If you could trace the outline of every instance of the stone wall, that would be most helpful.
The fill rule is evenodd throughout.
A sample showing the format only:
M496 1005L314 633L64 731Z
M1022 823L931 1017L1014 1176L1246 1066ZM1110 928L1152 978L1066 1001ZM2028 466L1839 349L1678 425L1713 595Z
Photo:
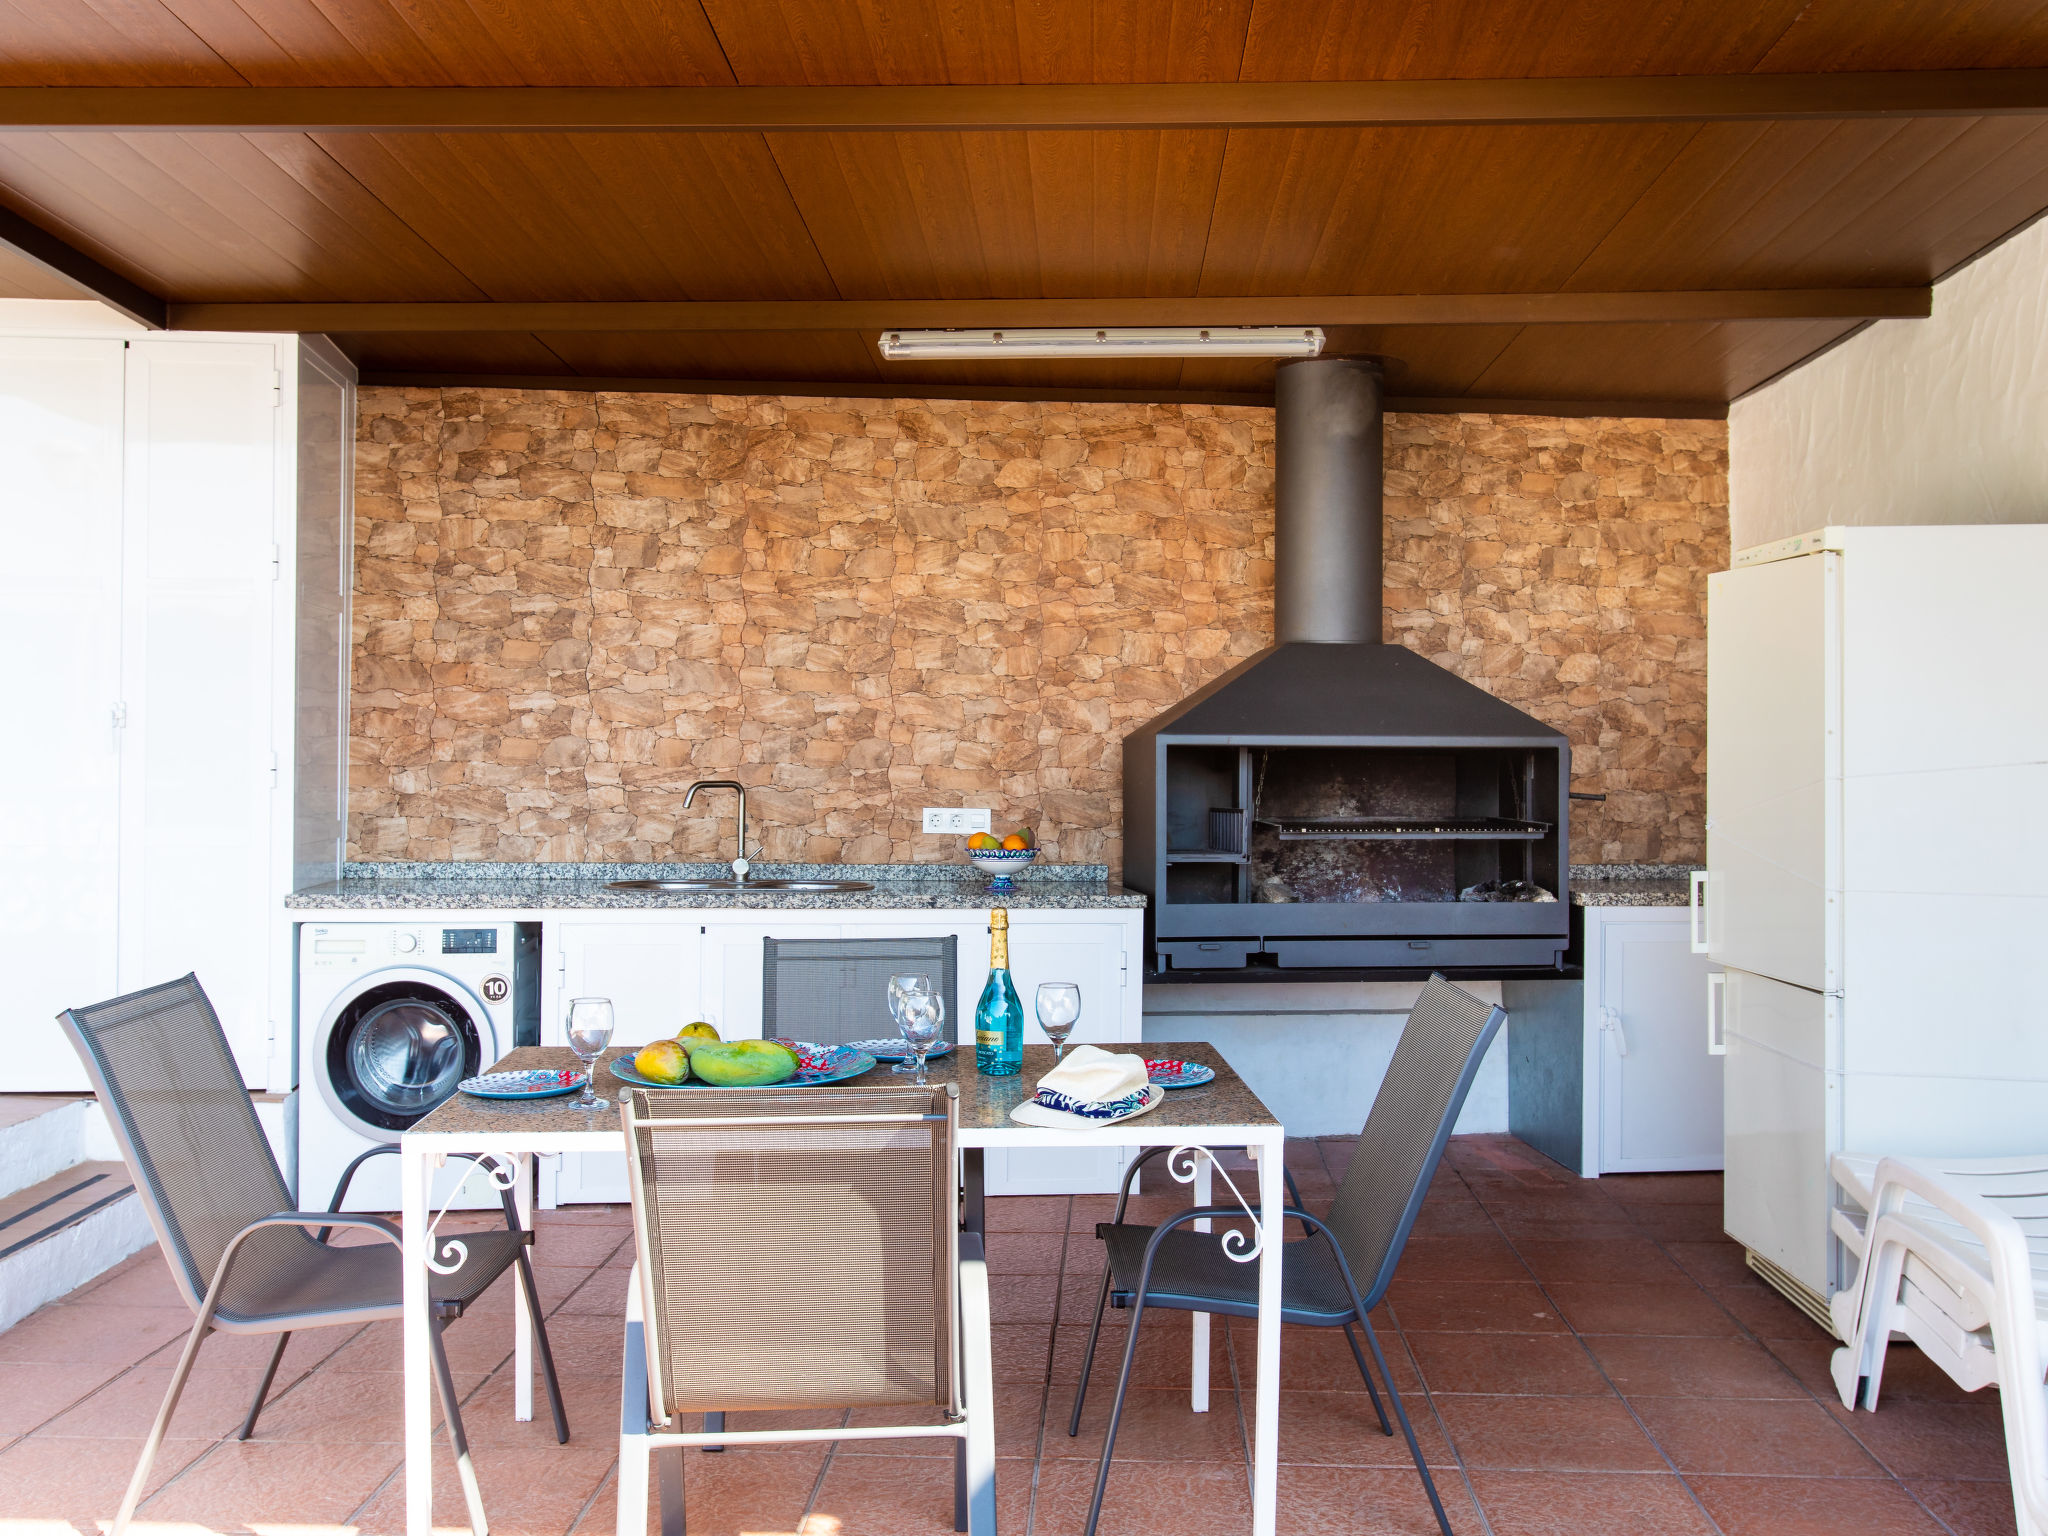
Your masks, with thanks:
M839 400L367 388L359 396L351 858L642 860L731 856L732 797L680 805L690 780L735 777L750 785L751 832L767 858L875 861L953 857L958 840L918 832L923 804L991 806L999 828L1030 824L1052 859L1118 861L1121 735L1271 639L1272 413L1250 408ZM1607 790L1607 804L1579 808L1572 842L1579 859L1693 859L1701 851L1704 574L1726 562L1725 432L1711 423L1394 416L1388 426L1389 631L1394 638L1571 732L1581 787Z

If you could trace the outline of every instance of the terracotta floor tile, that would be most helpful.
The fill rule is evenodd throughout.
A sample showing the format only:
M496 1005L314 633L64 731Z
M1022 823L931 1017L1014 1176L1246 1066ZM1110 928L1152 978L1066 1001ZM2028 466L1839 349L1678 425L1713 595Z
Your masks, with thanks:
M622 1326L631 1271L614 1266L607 1266L588 1271L584 1280L559 1298L551 1300L543 1289L543 1307L548 1314L593 1315L607 1317ZM493 1296L501 1289L505 1291L503 1306L509 1308L513 1297L507 1287L493 1287Z
M1250 1527L1249 1481L1243 1467L1184 1462L1119 1463L1110 1472L1100 1528L1104 1536L1240 1536ZM1081 1536L1097 1473L1097 1464L1087 1461L1046 1460L1040 1467L1032 1528L1033 1536Z
M1186 1390L1133 1387L1127 1394L1115 1452L1116 1463L1204 1461L1222 1465L1244 1462L1244 1436L1235 1395L1225 1382L1220 1389L1212 1387L1209 1412L1193 1413ZM1047 1459L1099 1461L1114 1389L1091 1392L1078 1436L1067 1435L1072 1398L1056 1391L1049 1406L1044 1454Z
M402 1372L402 1331L398 1323L378 1323L353 1331L338 1328L294 1335L285 1360L289 1366L303 1342L331 1351L314 1362L323 1370ZM458 1391L466 1395L511 1357L510 1329L488 1320L468 1319L469 1340L462 1341L463 1322L451 1327L446 1336L451 1369ZM256 1348L261 1339L209 1339L208 1352L218 1344L241 1346L231 1357L233 1364L262 1367L268 1354ZM548 1325L560 1375L603 1373L569 1370L563 1351L564 1322L584 1322L590 1320L557 1318ZM616 1336L610 1354L609 1375L619 1374L623 1350L622 1324L614 1323L609 1331ZM161 1352L151 1363L163 1363Z
M317 1371L267 1405L258 1423L257 1438L266 1441L289 1441L329 1444L379 1442L396 1444L403 1440L403 1376L396 1372L356 1372L329 1368Z
M1046 1378L1052 1331L1050 1324L1007 1324L991 1326L992 1367L996 1381L1043 1382Z
M1512 1243L1568 1240L1582 1242L1639 1238L1645 1235L1643 1229L1620 1211L1595 1211L1580 1215L1529 1213L1510 1213L1496 1216L1495 1222L1499 1231Z
M85 1306L60 1301L42 1308L0 1334L0 1366L15 1364L99 1365L124 1366L137 1363L174 1338L182 1341L193 1326L193 1315L183 1307Z
M1279 1458L1289 1465L1413 1467L1413 1460L1391 1403L1385 1404L1393 1435L1382 1433L1368 1397L1362 1393L1282 1392ZM1404 1403L1422 1453L1433 1469L1454 1466L1455 1458L1427 1398L1420 1394L1404 1394ZM1250 1399L1246 1396L1248 1423Z
M339 1525L367 1501L398 1468L401 1458L398 1446L386 1444L287 1444L221 1442L183 1475L140 1506L139 1519L155 1522L195 1524L223 1533L248 1529L259 1524Z
M40 1519L69 1522L77 1532L93 1532L116 1513L141 1451L142 1437L110 1439L69 1439L31 1435L15 1440L0 1456L0 1509L10 1521ZM210 1449L207 1443L193 1441L166 1441L155 1458L148 1489L160 1489Z
M1739 1337L1740 1328L1709 1294L1689 1282L1673 1285L1557 1283L1546 1287L1569 1324L1581 1334L1621 1334L1708 1337Z
M1341 1330L1291 1325L1282 1328L1281 1381L1283 1389L1314 1391L1365 1392L1365 1387L1355 1360ZM1395 1386L1404 1393L1419 1391L1421 1383L1399 1330L1379 1325L1386 1320L1375 1313L1375 1325ZM1249 1391L1254 1381L1257 1358L1255 1323L1248 1319L1231 1319L1231 1336L1239 1377ZM1360 1347L1371 1362L1370 1348L1362 1333L1358 1333Z
M365 1333L360 1326L334 1326L295 1331L279 1366L279 1379L286 1382L334 1358L340 1350ZM211 1370L252 1368L259 1371L267 1365L276 1340L274 1335L234 1335L215 1333L203 1342L194 1368ZM182 1353L186 1336L181 1334L165 1342L140 1363L149 1367L173 1368ZM398 1325L392 1324L392 1334L395 1339Z
M143 1366L133 1368L47 1424L41 1433L68 1437L115 1438L146 1435L158 1411L172 1374L171 1367ZM215 1440L239 1428L262 1372L251 1368L216 1369L200 1366L189 1376L167 1434L181 1440ZM12 1392L12 1369L0 1375L6 1391ZM278 1387L288 1386L293 1378L281 1378Z
M1288 1536L1438 1536L1438 1528L1421 1481L1411 1465L1399 1469L1282 1465L1278 1473L1277 1532ZM1450 1469L1437 1475L1437 1487L1455 1532L1465 1533L1479 1530L1479 1516L1462 1478Z
M1746 1339L1678 1338L1595 1334L1587 1339L1588 1346L1621 1392L1628 1396L1806 1399L1810 1396L1804 1385L1762 1346Z
M1725 1237L1723 1208L1718 1200L1712 1204L1682 1204L1625 1203L1620 1207L1646 1236L1668 1241L1711 1241Z
M1462 1458L1469 1467L1561 1471L1665 1471L1665 1463L1618 1398L1564 1397L1496 1397L1437 1395L1435 1404Z
M1598 1182L1610 1188L1614 1197L1628 1204L1711 1204L1718 1207L1722 1199L1723 1176L1717 1172L1607 1175Z
M1044 1410L1045 1388L1037 1384L1003 1383L995 1386L996 1448L999 1458L1031 1458L1037 1454L1040 1425ZM852 1440L838 1443L837 1456L871 1456L887 1458L954 1458L957 1440L937 1437L925 1439ZM854 1410L848 1423L856 1427L942 1423L943 1415L939 1407L865 1407Z
M570 1223L552 1223L537 1229L532 1250L533 1263L557 1266L590 1267L600 1266L624 1252L630 1255L632 1243L631 1227Z
M1191 1375L1191 1333L1185 1313L1175 1317L1149 1318L1142 1327L1132 1385L1153 1386L1188 1385ZM1058 1328L1050 1379L1056 1386L1079 1381L1089 1331L1086 1323L1062 1323ZM1111 1313L1105 1323L1096 1354L1091 1390L1113 1390L1120 1369L1127 1335L1119 1314ZM1210 1380L1219 1385L1229 1385L1230 1377L1223 1344L1224 1330L1212 1323Z
M1748 1268L1742 1246L1726 1238L1715 1240L1685 1240L1668 1242L1662 1245L1679 1267L1703 1284L1718 1286L1755 1283L1756 1275Z
M828 1455L822 1445L790 1448L734 1450L715 1455L686 1454L684 1464L687 1528L695 1536L800 1536L802 1516ZM580 1536L612 1536L616 1528L616 1469L607 1472L572 1528ZM364 1522L362 1536L400 1536L403 1530L402 1492L395 1488L382 1495ZM650 1478L648 1530L654 1536L660 1531L655 1480ZM456 1502L453 1516L444 1513L437 1493L437 1525L459 1524L461 1504ZM837 1536L820 1525L809 1528L820 1536ZM493 1514L493 1534L499 1530Z
M1941 1528L1902 1486L1887 1479L1695 1476L1687 1479L1726 1536L1939 1536Z
M510 1365L496 1372L461 1404L466 1433L473 1445L526 1446L542 1454L556 1447L544 1380L536 1364L533 1385L533 1419L519 1422L514 1415L515 1385ZM616 1435L621 1391L617 1377L577 1376L562 1379L561 1386L573 1443L589 1444L607 1433ZM317 1391L321 1379L317 1375L311 1384Z
M1062 1232L1017 1232L991 1231L986 1237L986 1250L991 1276L1060 1274L1070 1246L1068 1235ZM1091 1241L1086 1246L1094 1262L1091 1268L1100 1268L1100 1247ZM1072 1247L1078 1252L1084 1245L1073 1242Z
M1471 1474L1474 1488L1495 1536L1710 1536L1712 1527L1682 1482L1667 1472L1623 1473L1574 1473L1479 1470Z
M1691 1280L1651 1239L1641 1237L1578 1240L1520 1240L1514 1249L1538 1281L1545 1283L1570 1282L1692 1284Z
M1952 1480L2003 1480L2008 1474L2001 1406L1996 1399L1956 1403L1882 1399L1875 1412L1845 1410L1836 1399L1825 1403L1830 1415L1853 1434L1896 1477Z
M992 1320L997 1323L1051 1322L1055 1317L1060 1290L1060 1275L1055 1274L1004 1275L992 1272L990 1279L990 1304Z
M39 1363L0 1365L0 1435L11 1436L28 1432L61 1414L107 1382L121 1374L123 1366L103 1363ZM135 1433L146 1433L147 1421Z
M186 1304L158 1247L152 1245L63 1299L69 1304L94 1305L135 1305L151 1307L185 1308Z
M1061 1232L1067 1230L1073 1198L1064 1196L1006 1196L988 1198L986 1202L986 1228L988 1232ZM1105 1210L1101 1219L1107 1219L1109 1211Z
M1401 1280L1413 1283L1527 1282L1532 1274L1505 1239L1491 1231L1411 1236L1396 1269Z
M1894 1343L1888 1351L1881 1383L1880 1403L1899 1401L1996 1404L2000 1395L1995 1385L1974 1393L1966 1391L1911 1343ZM1839 1400L1829 1367L1839 1341L1817 1335L1793 1340L1769 1340L1766 1345L1825 1400Z
M1563 1332L1565 1324L1542 1290L1533 1283L1448 1285L1397 1278L1389 1289L1389 1300L1395 1317L1403 1330L1447 1332Z
M802 1530L820 1536L917 1536L917 1532L940 1536L953 1532L955 1485L952 1463L925 1458L849 1457L835 1456L812 1502L811 1513ZM998 1460L996 1478L999 1528L1023 1534L1029 1505L1031 1462ZM692 1509L690 1530L696 1536L696 1514Z
M1453 1333L1411 1332L1404 1334L1431 1389L1436 1392L1568 1396L1609 1396L1613 1393L1579 1340L1566 1334Z
M1955 1536L2014 1536L2016 1529L2015 1509L2010 1482L2003 1479L1993 1482L1912 1481L1906 1485L1910 1492L1951 1529Z
M1680 1473L1849 1478L1883 1476L1882 1468L1817 1403L1786 1401L1641 1397L1629 1401Z
M1439 1201L1432 1196L1425 1204L1411 1231L1411 1239L1432 1236L1477 1235L1499 1237L1504 1234L1482 1205L1468 1196L1452 1197Z
M551 1312L600 1270L585 1266L535 1265L536 1284L541 1296L543 1310Z
M1777 1292L1759 1283L1710 1287L1710 1293L1715 1301L1733 1315L1742 1326L1764 1341L1832 1339L1832 1335Z

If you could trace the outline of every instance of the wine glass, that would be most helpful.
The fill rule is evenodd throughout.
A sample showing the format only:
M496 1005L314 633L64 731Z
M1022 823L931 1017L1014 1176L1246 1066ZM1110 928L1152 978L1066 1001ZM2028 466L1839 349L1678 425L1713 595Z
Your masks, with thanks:
M892 975L888 984L888 1005L890 1014L908 1044L908 1035L903 1029L906 1012L915 1007L921 1010L923 1005L921 1000L929 997L933 989L929 975L918 973ZM900 1074L911 1073L914 1069L910 1063L904 1061L893 1068L893 1072Z
M569 1002L566 1024L567 1043L585 1067L585 1080L577 1103L580 1108L596 1108L599 1103L593 1088L595 1062L609 1043L614 1027L614 1011L610 998L574 998Z
M913 1086L929 1086L926 1074L926 1055L942 1036L945 1014L944 1000L934 991L910 996L898 1027L914 1054Z
M1038 1022L1047 1036L1055 1045L1056 1064L1063 1054L1064 1046L1078 1019L1081 1008L1081 997L1078 985L1070 982L1044 982L1039 985L1036 992L1035 1005Z

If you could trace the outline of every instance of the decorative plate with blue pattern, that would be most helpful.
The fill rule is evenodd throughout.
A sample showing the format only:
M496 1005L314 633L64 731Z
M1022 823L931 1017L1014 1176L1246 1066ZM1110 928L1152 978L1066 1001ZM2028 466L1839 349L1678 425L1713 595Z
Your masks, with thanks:
M1148 1059L1146 1063L1148 1079L1151 1084L1167 1089L1194 1087L1213 1081L1216 1074L1211 1066L1179 1059Z
M548 1098L578 1092L584 1084L586 1074L576 1069L528 1069L487 1073L463 1080L457 1085L460 1092L481 1098L507 1100Z
M803 1064L794 1076L775 1083L748 1086L783 1088L820 1085L849 1080L874 1068L878 1062L872 1054L849 1046L828 1047L807 1042L788 1042L798 1049ZM642 1076L634 1068L631 1056L622 1056L607 1063L608 1070L621 1081L640 1087L658 1089L687 1089L713 1087L694 1077L681 1084L659 1082Z

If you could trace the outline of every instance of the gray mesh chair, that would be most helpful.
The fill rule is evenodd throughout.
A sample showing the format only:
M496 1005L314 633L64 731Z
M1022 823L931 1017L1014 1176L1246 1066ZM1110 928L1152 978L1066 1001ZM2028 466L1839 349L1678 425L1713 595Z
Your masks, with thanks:
M58 1016L84 1063L179 1289L196 1318L110 1533L121 1536L130 1520L202 1342L210 1332L279 1335L240 1435L249 1437L292 1330L401 1319L400 1230L386 1218L339 1211L350 1177L371 1152L350 1163L327 1212L296 1211L215 1013L194 975ZM504 1193L507 1231L463 1234L468 1260L451 1275L432 1274L432 1344L436 1381L477 1536L486 1530L441 1331L515 1262L531 1309L559 1442L569 1439L565 1415L527 1254L532 1234L520 1228L509 1191ZM337 1247L326 1240L336 1227L363 1231L377 1242Z
M1425 984L1408 1018L1327 1218L1312 1217L1295 1198L1284 1214L1303 1223L1309 1236L1284 1246L1282 1322L1344 1329L1384 1433L1393 1433L1352 1326L1362 1328L1443 1536L1452 1536L1449 1522L1368 1315L1382 1301L1471 1083L1506 1015L1435 974ZM1143 1152L1127 1169L1114 1218L1095 1229L1106 1248L1105 1271L1068 1433L1077 1436L1105 1304L1133 1309L1087 1528L1095 1533L1144 1310L1154 1307L1257 1317L1257 1266L1227 1257L1220 1235L1182 1229L1193 1218L1243 1216L1239 1206L1205 1206L1182 1211L1158 1228L1122 1222L1132 1176L1163 1148Z
M834 1046L858 1040L895 1037L898 1031L886 1004L889 977L901 973L928 973L950 1011L957 996L957 939L956 935L867 939L764 939L762 1034Z
M683 1447L938 1436L955 1438L955 1526L988 1536L995 1532L993 1399L988 1290L980 1239L960 1231L956 1163L957 1087L950 1085L632 1092L623 1104L637 1260L629 1286L622 1389L617 1536L644 1536L651 1464L659 1457L663 1536L683 1536ZM725 1430L725 1411L901 1405L937 1407L943 1423L806 1430ZM706 1298L774 1298L767 1328L705 1328ZM682 1416L699 1414L718 1427L686 1431Z

